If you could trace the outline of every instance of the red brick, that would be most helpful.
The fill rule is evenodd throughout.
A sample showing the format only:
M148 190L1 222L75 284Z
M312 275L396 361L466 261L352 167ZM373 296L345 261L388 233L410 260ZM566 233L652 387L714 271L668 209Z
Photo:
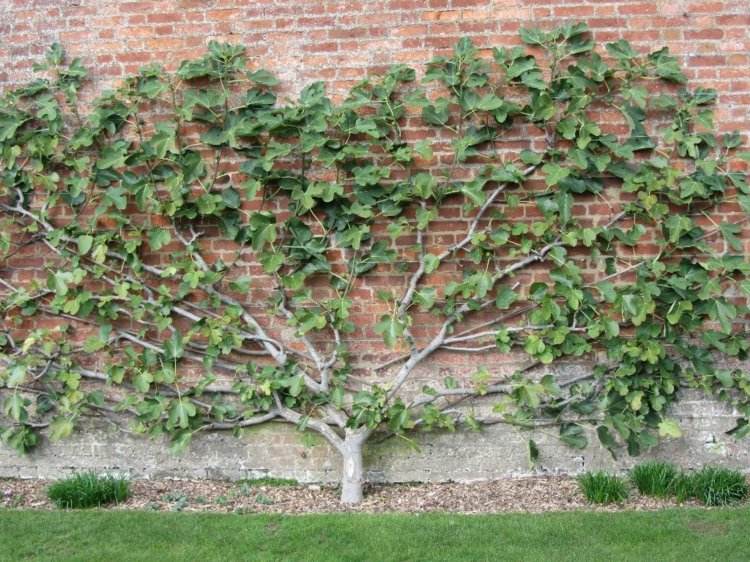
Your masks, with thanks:
M570 6L559 6L554 8L553 12L556 17L587 17L594 14L594 6L590 5L574 5Z
M716 67L725 63L726 59L724 56L718 55L703 55L701 56L692 56L689 60L691 65L695 67L706 66Z
M175 23L180 22L184 20L184 16L180 13L170 12L166 12L164 13L160 13L148 14L147 19L148 23Z
M144 52L132 52L128 53L122 53L116 54L115 58L119 62L143 62L147 61L151 59L150 53Z
M143 13L152 11L159 5L155 2L124 2L120 3L118 7L120 12Z
M648 14L657 14L657 6L656 2L643 2L638 4L623 3L618 6L618 13L625 15Z
M720 39L724 37L724 32L720 29L705 29L701 30L686 30L684 34L685 39L691 40L710 39Z

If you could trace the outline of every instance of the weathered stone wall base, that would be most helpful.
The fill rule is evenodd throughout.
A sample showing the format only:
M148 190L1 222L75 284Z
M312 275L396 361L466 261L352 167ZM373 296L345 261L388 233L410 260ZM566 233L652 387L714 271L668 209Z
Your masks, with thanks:
M170 453L165 443L132 435L101 425L79 430L69 439L55 443L44 443L31 455L22 457L0 444L0 477L27 478L57 478L79 470L114 471L128 474L135 478L160 479L172 478L239 479L269 475L296 479L303 482L333 482L339 480L340 458L322 439L310 433L302 434L289 425L272 424L247 431L241 439L224 432L198 436L183 454L176 456ZM369 481L378 482L431 481L465 481L524 476L543 473L573 474L592 469L624 470L639 460L624 454L615 460L600 446L592 430L590 436L591 446L583 451L570 449L558 440L555 428L531 433L496 424L480 432L419 434L412 443L398 437L379 443L373 441L366 446L366 467ZM671 415L679 420L684 432L681 438L663 442L645 457L669 460L686 468L694 468L709 464L727 466L750 472L750 440L738 441L724 433L734 426L735 416L725 405L686 395ZM527 441L532 437L540 447L539 465L531 469L527 459Z

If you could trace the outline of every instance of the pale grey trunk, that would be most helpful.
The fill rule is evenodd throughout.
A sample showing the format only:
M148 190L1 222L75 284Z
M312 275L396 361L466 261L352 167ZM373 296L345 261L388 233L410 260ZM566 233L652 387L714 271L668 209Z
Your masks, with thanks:
M363 497L364 471L363 460L363 447L365 442L370 435L370 431L360 429L354 430L347 429L341 452L343 459L341 502L345 504L357 504L361 502Z

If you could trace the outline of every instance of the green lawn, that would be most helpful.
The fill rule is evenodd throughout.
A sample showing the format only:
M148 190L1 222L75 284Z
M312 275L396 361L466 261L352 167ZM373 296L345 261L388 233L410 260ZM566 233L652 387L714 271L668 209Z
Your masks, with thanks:
M747 561L750 557L750 507L711 510L679 509L654 512L521 514L480 516L440 515L357 515L258 516L250 515L91 511L83 512L0 511L0 560L99 561L142 560L146 561L273 560L315 561L320 560L352 561L481 560L607 560L691 561L696 560Z

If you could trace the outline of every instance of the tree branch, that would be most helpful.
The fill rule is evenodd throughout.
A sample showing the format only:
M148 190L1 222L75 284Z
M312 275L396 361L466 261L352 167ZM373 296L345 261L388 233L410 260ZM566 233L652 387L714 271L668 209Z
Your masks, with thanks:
M501 193L511 184L506 182L498 185L490 194L485 201L480 207L477 213L469 224L466 236L461 240L450 247L438 255L438 263L443 261L447 257L453 253L462 249L471 241L478 226L485 213L490 207L498 196ZM406 290L399 304L398 315L402 316L411 303L418 284L426 270L425 256L423 253L418 263L418 268L412 275ZM532 174L539 165L528 166L522 173L526 177Z

